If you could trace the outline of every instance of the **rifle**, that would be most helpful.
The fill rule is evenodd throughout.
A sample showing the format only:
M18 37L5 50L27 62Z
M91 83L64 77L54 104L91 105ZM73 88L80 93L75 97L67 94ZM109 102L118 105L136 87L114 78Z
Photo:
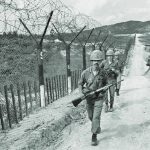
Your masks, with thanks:
M115 85L125 80L123 80L123 79L119 81L118 82L107 85L94 91L92 91L89 93L85 95L80 97L73 100L72 99L72 103L75 107L79 106L77 105L84 100L89 96L95 95L95 96L100 93L103 92L110 87Z
M150 70L150 66L148 69L143 75L146 75Z

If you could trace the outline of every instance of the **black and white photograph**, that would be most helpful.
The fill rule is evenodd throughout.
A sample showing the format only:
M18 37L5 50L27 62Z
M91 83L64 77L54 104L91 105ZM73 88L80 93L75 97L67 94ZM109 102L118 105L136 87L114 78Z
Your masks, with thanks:
M150 150L150 0L0 0L0 150Z

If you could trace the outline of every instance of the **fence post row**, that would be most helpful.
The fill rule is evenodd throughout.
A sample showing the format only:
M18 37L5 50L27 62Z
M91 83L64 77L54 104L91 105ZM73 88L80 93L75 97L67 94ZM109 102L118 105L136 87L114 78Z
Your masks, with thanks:
M33 104L32 91L34 94L36 98L37 96L37 88L35 80L33 83L33 92L32 89L32 82L28 81L26 84L25 80L22 85L23 89L24 102L22 102L20 85L18 82L16 88L17 88L16 91L18 99L18 115L20 116L17 116L17 105L15 95L14 87L11 83L10 86L10 92L12 101L12 105L10 102L8 94L8 90L7 86L8 85L4 86L4 92L5 94L7 119L9 124L9 127L12 128L12 124L14 120L17 125L20 119L21 120L23 120L23 114L25 111L25 116L27 116L32 112L33 108ZM55 100L66 95L68 90L67 89L67 80L66 75L59 75L55 76L50 79L46 78L46 82L47 98L47 104L49 104ZM76 71L72 71L72 89L73 91L76 87L77 89L78 84L77 84L79 79L81 70L74 70ZM3 111L1 103L0 106L0 120L2 128L3 131L5 128L5 126L3 116ZM13 113L10 112L13 111ZM23 104L24 106L21 105ZM17 119L19 118L19 120ZM37 105L37 102L36 103Z
M48 100L48 104L53 101L63 96L67 93L67 88L68 88L67 84L67 80L66 75L56 76L49 79L46 78L46 85ZM8 97L8 90L7 86L8 85L4 86L4 92L5 94L7 119L9 124L9 127L12 128L13 118L14 117L15 122L18 123L17 111L16 104L15 96L14 92L14 88L12 84L11 83L10 88L12 100L12 106ZM78 81L80 77L81 73L81 70L74 70L76 71L72 71L72 90L73 90L78 87ZM19 113L19 117L21 121L23 117L22 114L23 114L22 109L22 104L20 90L20 86L18 82L17 85L17 93L18 97ZM25 105L25 112L28 117L29 111L28 113L28 108L27 91L26 82L23 82L23 86ZM133 40L129 40L126 46L125 52L124 53L125 57L125 61L126 59L130 48L134 42ZM3 130L5 129L5 125L3 117L3 109L1 103L0 106L0 117L2 129ZM29 101L31 109L32 111L32 96L31 83L32 82L28 81L29 95ZM37 91L36 82L34 82L34 89L35 97L37 97ZM13 107L13 110L14 114L10 112Z

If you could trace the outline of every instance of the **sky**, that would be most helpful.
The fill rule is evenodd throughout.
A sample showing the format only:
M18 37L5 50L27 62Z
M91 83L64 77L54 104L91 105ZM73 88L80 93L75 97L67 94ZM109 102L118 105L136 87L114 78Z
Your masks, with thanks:
M76 10L89 16L90 16L98 21L103 25L115 24L116 23L123 22L131 20L135 20L144 21L150 20L150 0L61 0L62 2L68 6L72 7Z

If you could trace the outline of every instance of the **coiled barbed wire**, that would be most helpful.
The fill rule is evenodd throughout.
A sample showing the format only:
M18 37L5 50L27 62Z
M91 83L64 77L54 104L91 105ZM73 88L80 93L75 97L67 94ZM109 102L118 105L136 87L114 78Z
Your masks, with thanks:
M1 21L0 19L1 29L1 33L3 32L16 31L16 30L21 33L26 33L22 25L20 25L18 18L21 18L26 24L33 32L35 34L41 34L45 26L45 23L49 15L50 11L54 11L53 17L52 18L52 22L56 24L57 24L58 27L61 27L62 32L67 31L67 26L73 27L80 28L86 25L88 29L102 25L92 18L86 15L78 13L79 14L75 14L74 8L70 8L64 4L59 0L31 0L20 0L22 1L14 0L1 0L0 3L0 13Z

